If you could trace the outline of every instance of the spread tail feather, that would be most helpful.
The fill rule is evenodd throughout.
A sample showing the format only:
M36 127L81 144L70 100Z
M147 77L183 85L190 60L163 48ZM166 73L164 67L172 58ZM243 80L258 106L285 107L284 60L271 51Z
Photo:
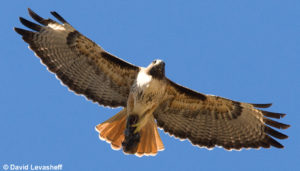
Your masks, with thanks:
M126 122L127 116L126 109L124 109L117 113L117 114L106 121L96 126L96 131L99 132L99 138L111 144L111 148L115 150L120 150L122 146L122 143L124 139L124 133Z
M158 151L160 151L164 150L164 147L158 132L156 123L155 122L153 117L151 117L147 124L141 129L140 134L141 138L136 150L135 154L140 157L144 155L148 156L149 155L154 156L156 155Z
M124 141L125 135L124 137L124 132L126 127L127 115L126 108L124 108L124 109L111 118L104 122L96 126L96 131L99 132L99 138L111 144L111 148L115 150L120 150L122 147L122 142ZM155 122L153 117L151 117L151 118L145 126L141 129L140 134L140 141L137 146L134 150L129 152L130 154L134 154L140 157L144 155L148 156L149 155L153 156L157 154L158 151L160 151L164 150L164 147L158 132L156 123Z
M163 151L164 150L164 146L160 137L157 127L156 123L153 123L156 125L152 128L154 128L155 136L155 141L157 148L158 151Z

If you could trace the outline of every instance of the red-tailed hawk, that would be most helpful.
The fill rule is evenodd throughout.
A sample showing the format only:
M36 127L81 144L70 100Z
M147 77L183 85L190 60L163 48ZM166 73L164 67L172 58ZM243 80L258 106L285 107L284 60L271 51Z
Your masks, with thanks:
M99 46L76 30L56 12L51 12L62 24L50 19L44 19L29 9L29 15L41 25L36 24L20 17L21 23L33 31L15 28L15 31L21 35L23 39L47 67L52 72L71 90L78 94L84 95L89 99L103 106L116 107L124 107L121 111L111 118L96 126L100 138L110 143L113 149L122 149L126 153L139 155L154 155L165 148L158 133L157 126L172 135L182 139L189 139L191 143L200 147L212 148L216 146L221 146L228 150L246 148L268 148L272 146L279 148L284 147L273 138L284 139L289 137L271 128L270 126L280 129L285 129L290 126L268 118L282 118L286 114L275 113L262 110L257 108L267 108L272 104L252 104L235 101L216 96L202 94L177 84L168 79L165 75L165 63L161 60L155 60L146 68L133 65L114 56L105 51Z

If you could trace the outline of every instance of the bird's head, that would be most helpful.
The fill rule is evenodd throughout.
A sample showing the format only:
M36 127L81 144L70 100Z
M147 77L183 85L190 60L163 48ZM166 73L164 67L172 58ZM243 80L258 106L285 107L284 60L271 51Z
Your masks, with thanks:
M157 60L159 59L155 60L151 63L149 65L147 68L149 72L149 73L152 77L157 79L161 79L165 77L165 62L164 62L161 60Z

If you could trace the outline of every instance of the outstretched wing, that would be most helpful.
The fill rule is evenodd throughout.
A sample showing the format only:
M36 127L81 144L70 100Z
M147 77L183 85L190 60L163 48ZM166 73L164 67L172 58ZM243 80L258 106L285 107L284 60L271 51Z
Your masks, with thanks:
M188 138L193 144L201 147L212 148L215 146L221 146L228 150L246 148L257 148L261 147L268 148L272 146L279 148L283 148L283 146L271 137L273 137L280 139L285 139L289 137L269 127L270 126L280 129L285 129L290 126L267 118L267 117L281 119L286 114L273 113L257 109L255 108L266 108L272 105L270 104L255 104L243 103L215 96L202 94L186 88L168 80L166 96L163 103L158 107L154 113L158 126L162 128L171 135L183 139Z
M36 24L20 17L20 20L22 24L33 30L34 31L23 30L25 29L15 28L16 32L22 35L23 39L47 67L51 72L55 73L58 78L73 91L79 94L84 95L89 99L102 105L111 107L126 106L127 100L131 86L139 70L139 68L116 57L106 52L99 46L76 30L58 14L55 11L50 13L59 20L62 24L50 19L44 19L36 14L32 10L28 9L30 16L42 25Z

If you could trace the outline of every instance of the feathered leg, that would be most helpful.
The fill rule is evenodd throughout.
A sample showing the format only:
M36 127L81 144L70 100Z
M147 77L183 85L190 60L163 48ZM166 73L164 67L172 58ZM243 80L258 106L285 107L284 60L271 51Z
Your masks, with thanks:
M139 117L138 115L129 115L127 121L126 128L124 133L125 135L125 139L122 143L123 149L124 152L130 154L134 154L136 150L138 144L140 140L140 134L139 132L135 132L136 127L134 125L138 123Z

